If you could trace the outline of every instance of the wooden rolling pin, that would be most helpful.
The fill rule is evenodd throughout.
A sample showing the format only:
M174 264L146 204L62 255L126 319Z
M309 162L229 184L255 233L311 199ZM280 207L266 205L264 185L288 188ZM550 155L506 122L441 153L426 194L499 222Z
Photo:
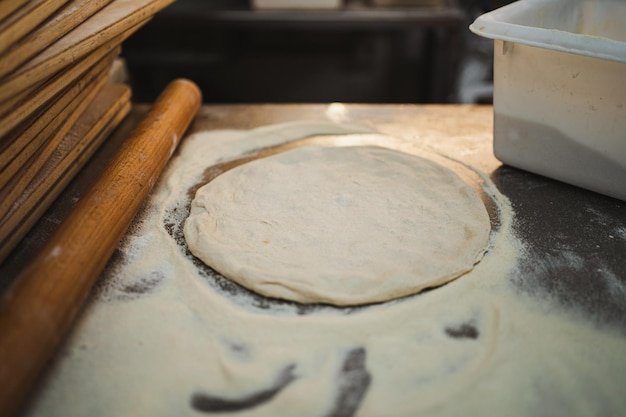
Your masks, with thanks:
M167 86L146 117L136 128L117 154L33 260L19 276L0 302L0 416L9 416L17 411L70 327L89 292L164 167L199 108L201 101L201 93L195 84L186 80L176 80Z

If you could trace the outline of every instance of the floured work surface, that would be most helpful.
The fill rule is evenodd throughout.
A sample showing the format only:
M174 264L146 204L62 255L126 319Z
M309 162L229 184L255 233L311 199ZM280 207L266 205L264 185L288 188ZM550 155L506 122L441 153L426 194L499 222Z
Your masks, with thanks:
M622 415L626 409L625 387L626 273L618 255L626 250L626 225L624 203L501 166L491 157L491 108L332 106L204 107L195 128L209 132L189 137L168 167L151 198L116 253L84 313L27 411L26 415L265 415L358 416L431 415ZM451 168L483 196L493 228L487 253L471 272L443 286L419 294L376 305L345 308L277 301L252 293L211 271L187 252L180 228L195 187L217 172L205 172L207 166L234 159L245 153L312 135L342 145L380 143L382 134L389 139L384 145L407 152L415 152ZM279 121L315 119L322 122L274 126ZM222 130L226 128L248 128L271 125L257 130Z

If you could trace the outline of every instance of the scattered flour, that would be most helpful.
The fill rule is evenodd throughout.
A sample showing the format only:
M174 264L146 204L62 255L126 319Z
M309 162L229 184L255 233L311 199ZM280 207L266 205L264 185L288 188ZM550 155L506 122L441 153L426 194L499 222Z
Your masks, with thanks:
M316 134L346 134L345 138L368 142L351 127L307 123L271 126L251 131L222 131L199 133L186 139L177 157L170 163L130 235L125 239L116 261L101 280L101 289L87 306L26 416L196 416L206 414L248 416L454 416L463 415L554 416L623 415L626 409L626 341L623 336L594 328L591 324L555 311L510 283L519 272L517 261L525 249L513 234L514 214L508 201L484 174L452 161L447 162L478 186L491 206L494 227L486 256L468 274L438 289L386 303L348 309L322 306L303 311L294 306L267 299L265 305L243 291L220 287L211 274L204 273L172 235L176 228L169 223L183 222L186 190L201 179L205 167L256 149ZM403 147L419 151L417 144L403 143ZM432 159L447 160L446 156L427 153ZM151 283L143 287L132 286L137 282ZM130 298L115 295L134 293Z

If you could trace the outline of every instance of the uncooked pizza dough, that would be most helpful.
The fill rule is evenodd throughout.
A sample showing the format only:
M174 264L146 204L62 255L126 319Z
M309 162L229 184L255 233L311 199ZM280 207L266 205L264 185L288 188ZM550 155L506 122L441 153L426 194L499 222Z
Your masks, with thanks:
M192 253L220 273L248 288L266 296L306 303L329 303L337 305L353 305L385 301L445 283L469 271L483 255L489 240L490 220L483 202L474 190L449 169L423 158L376 146L312 147L300 148L250 162L226 172L198 190L184 228L185 239Z

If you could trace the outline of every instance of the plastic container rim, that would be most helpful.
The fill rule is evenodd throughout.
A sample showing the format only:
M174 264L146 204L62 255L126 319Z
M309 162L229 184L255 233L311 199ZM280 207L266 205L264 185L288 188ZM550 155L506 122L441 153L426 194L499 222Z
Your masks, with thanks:
M536 4L545 3L545 1L531 0L520 0L480 16L468 27L473 33L487 38L506 41L586 56L626 63L626 43L604 37L581 34L555 29L547 29L513 23L515 12L529 8Z

